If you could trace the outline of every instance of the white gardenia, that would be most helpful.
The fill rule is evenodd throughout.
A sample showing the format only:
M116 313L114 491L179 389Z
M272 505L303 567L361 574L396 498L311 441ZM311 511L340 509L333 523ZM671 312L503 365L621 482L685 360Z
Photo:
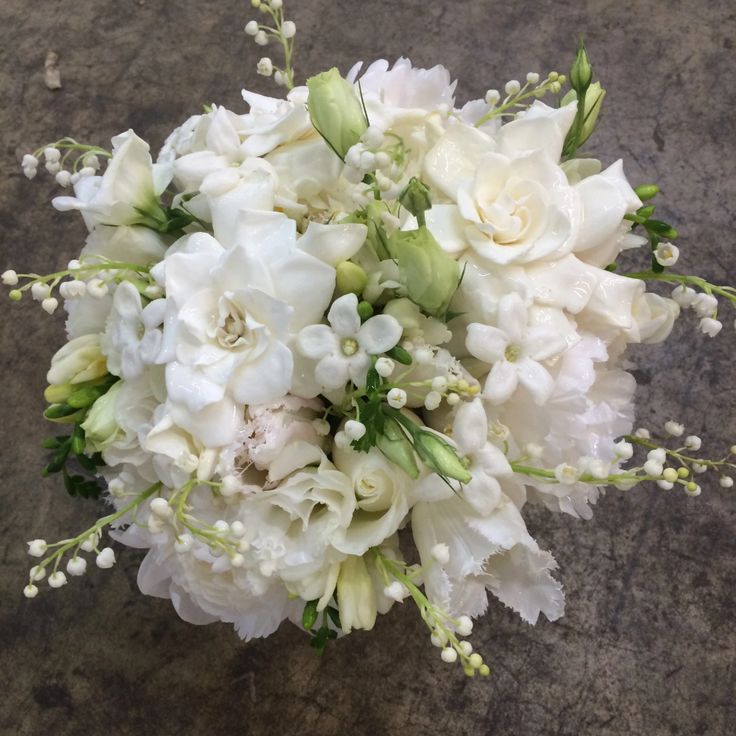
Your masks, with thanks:
M667 465L668 454L645 429L633 434L636 380L626 369L628 344L663 342L683 312L693 309L702 332L713 337L723 328L719 300L736 301L733 290L665 270L679 260L672 227L645 221L656 187L631 188L620 160L606 165L577 149L576 101L552 108L540 98L560 92L560 75L528 74L526 87L513 80L480 98L457 108L454 83L445 67L417 68L406 58L355 66L344 79L335 68L295 88L293 70L265 56L259 69L290 89L283 99L243 91L247 112L214 104L173 130L154 164L147 143L130 130L114 138L111 152L63 139L22 157L25 176L36 176L40 157L61 185L74 182L74 195L54 198L57 210L79 210L90 232L80 254L45 277L9 268L2 275L14 301L28 295L50 313L64 300L68 341L55 352L47 376L48 420L69 426L71 437L54 439L49 473L75 455L90 477L62 472L75 495L96 495L96 478L105 481L113 512L65 544L29 541L34 563L23 593L35 598L44 579L54 589L95 568L111 568L118 553L101 541L106 527L119 543L148 550L137 577L142 592L170 599L179 616L192 623L229 622L243 639L270 635L287 618L308 631L316 648L355 629L369 630L395 602L416 603L443 660L484 675L489 669L464 640L492 594L530 623L563 615L564 599L553 556L540 548L525 524L527 503L586 519L606 486L627 489L648 478L696 496L702 488ZM666 234L654 243L654 271L636 272L626 252L650 242L639 234L648 228ZM296 26L283 14L277 34L289 62ZM678 283L670 299L646 290L649 279ZM678 455L691 473L706 472L712 463ZM269 38L258 20L245 27L259 45ZM687 434L688 453L699 452L702 440ZM639 466L634 443L646 444L649 454ZM686 428L672 420L669 435L684 435Z

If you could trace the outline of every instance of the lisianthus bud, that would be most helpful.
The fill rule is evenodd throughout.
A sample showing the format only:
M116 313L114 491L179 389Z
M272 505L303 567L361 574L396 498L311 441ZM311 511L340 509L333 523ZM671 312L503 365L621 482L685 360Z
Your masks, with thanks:
M89 411L85 420L82 425L87 441L98 451L102 449L114 439L120 429L116 417L115 412L117 396L123 385L123 381L119 381L105 394L96 400Z
M413 479L417 479L419 473L412 444L394 419L388 419L384 424L382 433L378 436L376 444L383 454L392 462L407 473Z
M584 92L590 84L592 79L592 68L583 42L581 41L579 44L576 56L570 71L570 82L573 89L579 92Z
M423 182L415 177L413 177L404 189L399 196L399 201L410 213L416 217L422 225L424 222L424 212L432 207L430 196L429 189Z
M337 584L337 596L340 603L340 621L344 632L348 633L353 629L360 629L371 630L374 626L377 614L376 599L373 583L365 562L364 558L351 555L341 564Z
M585 94L583 120L577 140L578 147L585 143L594 131L606 92L601 86L599 81L589 85ZM561 104L564 105L578 98L577 92L573 89L564 96Z
M460 281L460 271L457 262L443 250L429 230L423 225L416 230L398 231L391 236L389 248L398 263L401 284L407 289L409 298L426 312L436 317L445 313Z
M419 430L414 435L414 447L425 465L441 476L456 479L463 483L469 482L473 477L464 465L451 445L436 434L425 430Z
M347 151L360 140L368 125L362 105L352 85L340 75L339 71L334 67L307 80L309 114L314 127L341 159L345 158Z

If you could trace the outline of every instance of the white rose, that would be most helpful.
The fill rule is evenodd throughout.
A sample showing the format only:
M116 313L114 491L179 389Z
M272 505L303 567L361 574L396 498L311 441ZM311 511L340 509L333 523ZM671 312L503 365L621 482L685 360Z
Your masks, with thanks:
M343 448L336 445L333 449L333 459L336 467L350 479L356 502L356 508L349 526L343 533L343 538L334 543L337 548L352 555L362 555L371 547L378 545L399 528L409 510L409 493L411 482L410 477L384 456L378 449L374 448L365 453L355 451L350 446Z

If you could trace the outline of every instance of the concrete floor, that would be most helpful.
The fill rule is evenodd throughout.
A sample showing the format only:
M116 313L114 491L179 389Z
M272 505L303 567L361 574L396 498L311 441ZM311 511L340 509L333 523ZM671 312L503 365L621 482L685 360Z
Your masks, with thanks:
M23 541L41 535L53 540L84 526L101 511L94 503L71 501L56 480L40 480L44 375L48 360L62 340L62 318L46 318L36 305L1 302L3 419L0 536L0 679L0 732L3 736L175 734L342 736L446 734L595 736L736 733L736 690L736 491L724 492L712 478L697 501L649 489L608 493L590 522L530 513L540 543L558 556L567 593L567 617L531 628L495 603L473 638L495 670L489 681L471 681L439 661L409 603L380 620L374 633L351 635L318 660L298 630L287 625L268 640L242 645L227 625L198 628L180 622L167 602L140 596L134 578L141 554L126 550L115 571L95 572L29 604L20 594L28 564ZM298 27L297 65L300 78L334 64L345 70L354 60L406 54L419 64L445 63L460 80L459 100L532 70L566 69L576 38L582 33L609 94L594 149L607 163L623 155L633 183L655 180L664 188L663 213L682 230L683 267L717 281L736 280L736 126L736 16L733 1L641 0L629 4L608 0L476 0L472 2L291 2ZM46 175L29 184L16 162L30 147L66 134L100 144L130 126L157 146L172 127L212 100L240 110L239 87L267 89L253 69L259 53L240 32L251 11L246 0L36 0L1 0L0 5L0 189L1 265L41 271L76 254L84 232L78 220L55 213L47 204L54 190ZM697 335L688 317L666 345L636 352L642 421L651 424L676 416L716 454L736 440L733 313L726 312L725 329L716 341ZM53 93L43 86L43 62L49 48L61 54L62 89Z

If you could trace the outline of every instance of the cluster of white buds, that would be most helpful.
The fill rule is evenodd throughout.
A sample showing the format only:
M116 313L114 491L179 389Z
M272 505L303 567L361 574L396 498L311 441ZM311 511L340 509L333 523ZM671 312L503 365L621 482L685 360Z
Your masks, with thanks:
M501 93L495 89L489 89L485 95L485 101L490 110L478 121L477 125L481 125L497 116L512 116L524 109L536 98L540 98L548 93L558 94L566 80L565 76L552 70L543 80L537 72L529 72L526 76L524 85L517 80L509 80L504 87L505 98L501 99Z
M670 420L664 423L664 438L660 440L655 439L650 431L644 428L637 429L630 439L633 443L648 449L647 457L642 467L642 471L650 479L655 480L661 489L670 490L679 484L689 496L698 496L702 491L701 485L695 481L694 477L712 470L720 473L720 486L726 489L733 486L733 478L728 474L736 471L736 462L728 456L736 454L736 445L731 446L726 457L714 460L692 456L702 448L702 440L698 435L692 434L685 436L685 425L674 420ZM673 448L666 446L667 439L681 439L681 446Z
M719 304L716 293L730 300L732 304L736 307L736 291L730 287L721 287L710 284L697 277L683 277L703 289L700 293L686 283L679 283L673 290L671 295L674 301L683 309L692 309L699 318L699 330L710 337L714 337L721 332L723 325L718 318L718 310Z
M110 157L110 152L94 146L83 145L70 138L65 138L40 148L33 153L25 154L22 158L21 165L24 175L31 180L36 176L41 157L45 162L45 168L49 174L53 176L58 184L64 188L76 184L81 178L95 175L101 167L100 157Z
M368 174L382 195L388 198L394 198L398 196L402 188L400 181L405 170L406 151L403 141L389 140L377 126L371 125L365 130L359 142L353 145L346 153L343 174L348 181L356 184L362 182Z
M80 555L80 552L96 553L95 563L98 568L105 569L111 568L116 562L114 551L110 547L98 548L100 537L99 531L88 531L73 540L67 540L50 546L44 539L35 539L28 542L28 554L33 557L44 557L50 549L59 548L41 562L30 569L28 583L24 588L23 592L26 598L34 598L39 594L39 587L35 584L47 578L47 568L51 567L51 571L48 575L47 582L51 588L61 588L68 582L67 574L71 576L81 576L86 572L88 563L86 558ZM66 573L58 569L63 561L65 553L73 550L66 563Z
M442 661L449 663L460 661L467 676L476 675L486 676L490 675L490 670L479 653L474 652L472 644L463 637L471 636L473 629L473 622L469 616L461 615L456 617L449 614L436 604L431 602L413 580L422 574L422 566L407 566L378 554L376 562L378 569L384 573L387 583L383 591L386 596L400 602L410 596L418 606L422 618L430 630L430 642L439 649ZM438 543L432 548L430 564L447 565L450 559L449 547L443 543Z
M273 39L281 45L284 57L284 68L277 67L269 56L264 56L258 61L256 69L258 74L268 77L272 76L276 84L291 89L294 85L294 74L292 64L293 48L296 31L296 25L293 21L284 19L283 4L282 0L252 0L252 6L272 19L273 25L267 25L254 20L249 21L244 28L245 33L253 38L256 45L266 47Z
M46 313L53 314L59 306L59 300L52 294L57 287L59 296L66 300L78 299L86 295L99 299L104 298L109 292L110 284L128 277L130 273L136 273L136 282L139 286L143 295L150 299L155 299L163 295L163 290L152 278L147 267L136 264L108 261L97 257L84 263L77 260L70 261L66 269L52 274L41 275L33 273L27 274L18 274L15 270L7 269L0 278L4 285L13 287L9 293L9 298L14 301L21 301L25 292L30 291L32 299L39 302ZM25 283L19 287L21 278Z

